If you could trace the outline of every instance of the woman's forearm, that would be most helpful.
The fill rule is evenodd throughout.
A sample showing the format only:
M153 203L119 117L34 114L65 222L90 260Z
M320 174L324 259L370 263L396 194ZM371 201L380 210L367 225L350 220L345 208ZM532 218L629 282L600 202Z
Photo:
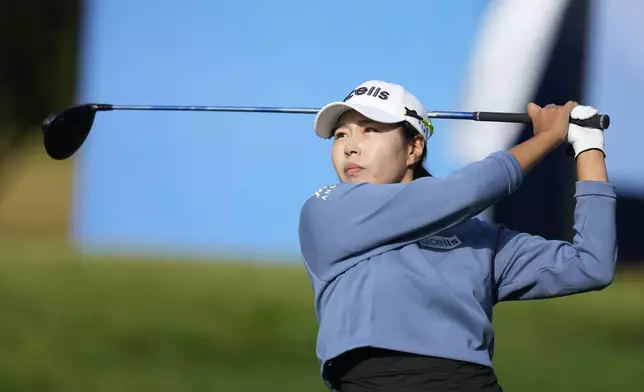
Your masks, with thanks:
M576 160L577 172L578 181L591 181L608 182L607 170L605 163L605 157L603 152L599 150L588 150L579 154Z
M548 134L539 134L529 139L524 142L513 147L508 150L518 161L524 175L526 174L544 158L549 153L559 145L560 141Z
M524 142L509 149L509 152L513 154L518 161L524 175L526 174L544 158L549 153L558 146L558 142L546 135L537 135ZM576 159L577 173L578 181L593 181L608 182L608 178L604 153L599 150L587 150L578 155Z

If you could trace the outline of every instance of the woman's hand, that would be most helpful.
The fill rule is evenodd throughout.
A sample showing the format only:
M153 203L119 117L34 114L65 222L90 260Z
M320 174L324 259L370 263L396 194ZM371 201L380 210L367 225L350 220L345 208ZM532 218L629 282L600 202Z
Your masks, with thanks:
M578 106L578 102L570 101L563 106L552 104L548 105L542 108L533 103L529 104L527 110L533 124L534 133L535 137L539 138L545 142L550 152L560 146L566 140L570 119L570 114L574 107Z
M518 161L524 176L548 154L560 146L566 138L570 120L570 113L574 107L579 105L576 102L570 101L564 106L559 106L552 104L542 108L532 102L528 106L528 114L532 120L535 136L524 142L509 149L509 152L513 154Z

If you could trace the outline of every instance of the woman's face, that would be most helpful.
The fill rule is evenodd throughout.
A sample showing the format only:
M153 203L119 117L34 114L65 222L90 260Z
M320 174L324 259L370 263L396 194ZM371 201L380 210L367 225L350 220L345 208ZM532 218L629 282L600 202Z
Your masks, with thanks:
M380 184L408 182L413 180L412 166L419 158L422 152L422 143L409 143L405 140L400 124L385 124L372 121L352 109L341 116L336 126L331 152L333 164L339 179L343 182L366 182Z

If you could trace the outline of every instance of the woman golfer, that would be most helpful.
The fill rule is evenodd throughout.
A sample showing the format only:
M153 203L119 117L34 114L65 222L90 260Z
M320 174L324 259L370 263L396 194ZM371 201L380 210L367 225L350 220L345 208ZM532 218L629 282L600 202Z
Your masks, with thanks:
M493 306L500 301L551 298L602 289L612 282L616 259L615 190L607 181L601 130L569 125L569 118L590 118L598 111L569 101L565 106L527 106L534 128L534 136L523 143L470 164L444 178L433 178L422 167L426 141L434 131L422 104L401 86L380 81L367 81L352 91L343 101L326 105L317 115L314 128L318 136L332 139L331 158L340 182L320 188L305 203L301 212L299 231L301 250L314 290L316 315L319 323L317 354L322 364L322 379L331 390L346 392L361 391L502 391L492 368L494 337L492 325ZM575 150L578 180L576 184L573 243L548 240L476 219L477 215L517 189L530 169L566 140Z

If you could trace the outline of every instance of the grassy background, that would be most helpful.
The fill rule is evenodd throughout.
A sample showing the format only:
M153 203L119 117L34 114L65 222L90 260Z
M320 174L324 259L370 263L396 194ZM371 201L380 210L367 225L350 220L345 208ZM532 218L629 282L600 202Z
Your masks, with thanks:
M70 163L49 161L38 148L13 169L14 178L0 205L0 391L122 391L324 391L315 354L316 324L313 311L312 293L303 268L231 264L223 261L155 260L82 256L65 243L69 210ZM641 391L644 384L644 273L623 272L606 291L555 300L501 304L496 311L497 344L495 362L502 386L508 391Z

